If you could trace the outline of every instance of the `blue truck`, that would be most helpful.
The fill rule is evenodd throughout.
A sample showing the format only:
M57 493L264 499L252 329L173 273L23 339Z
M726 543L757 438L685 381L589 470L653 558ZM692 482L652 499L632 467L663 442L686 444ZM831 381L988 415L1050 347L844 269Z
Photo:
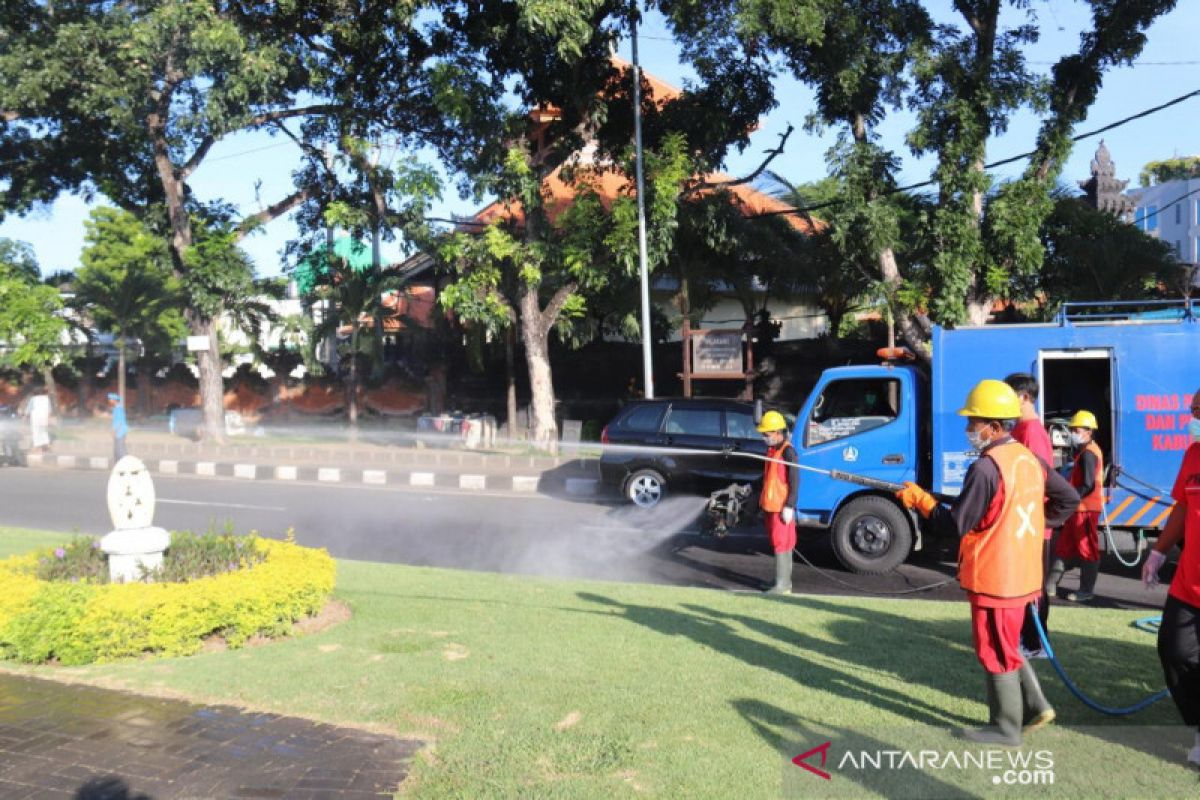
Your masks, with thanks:
M855 474L892 483L914 481L943 495L956 495L975 456L964 434L965 420L956 414L971 387L984 378L1002 379L1014 371L1034 374L1041 387L1039 411L1056 447L1056 461L1069 464L1066 418L1078 409L1092 410L1101 424L1096 436L1107 463L1104 496L1107 520L1114 530L1151 535L1165 523L1171 504L1169 492L1186 446L1191 396L1200 385L1200 323L1189 300L1144 311L1148 304L1066 304L1051 323L933 329L930 370L894 362L826 369L799 411L792 438L801 465L821 470ZM829 531L836 556L849 569L863 574L892 571L924 543L918 517L901 506L891 494L804 469L797 498L797 518L801 526Z

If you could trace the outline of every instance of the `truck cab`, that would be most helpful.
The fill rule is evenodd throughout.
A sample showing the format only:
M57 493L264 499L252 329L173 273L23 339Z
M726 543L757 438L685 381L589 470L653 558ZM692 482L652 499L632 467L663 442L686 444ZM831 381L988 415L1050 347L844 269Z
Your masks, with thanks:
M825 371L798 413L792 439L799 463L805 467L859 473L887 482L919 481L928 475L928 465L921 462L921 441L928 441L925 404L926 379L915 367L886 365L836 367ZM797 502L797 519L799 525L831 529L833 547L840 561L853 571L872 574L890 571L903 562L920 539L915 517L886 493L845 482L808 470L802 470Z

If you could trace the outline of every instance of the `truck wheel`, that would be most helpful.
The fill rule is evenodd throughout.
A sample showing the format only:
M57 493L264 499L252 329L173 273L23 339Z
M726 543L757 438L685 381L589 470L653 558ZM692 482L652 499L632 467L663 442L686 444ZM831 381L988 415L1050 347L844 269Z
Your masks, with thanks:
M653 469L640 469L629 476L624 485L624 497L638 507L647 509L655 507L661 500L666 492L666 482L662 475Z
M912 548L913 536L909 520L896 504L883 497L868 495L852 500L839 510L832 525L832 547L840 562L851 571L862 574L880 574L890 572L905 561Z

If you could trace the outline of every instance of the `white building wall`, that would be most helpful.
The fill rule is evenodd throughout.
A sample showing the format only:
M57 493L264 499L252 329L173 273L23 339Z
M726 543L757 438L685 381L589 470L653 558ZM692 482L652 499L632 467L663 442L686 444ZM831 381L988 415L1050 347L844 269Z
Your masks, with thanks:
M1186 263L1200 263L1200 178L1168 182L1130 192L1136 203L1133 224L1149 234L1165 242L1174 249L1180 261Z

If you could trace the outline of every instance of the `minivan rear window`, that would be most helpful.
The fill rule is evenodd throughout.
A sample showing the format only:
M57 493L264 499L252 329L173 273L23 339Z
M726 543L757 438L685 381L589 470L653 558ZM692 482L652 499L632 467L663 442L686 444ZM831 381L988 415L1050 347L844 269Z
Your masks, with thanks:
M618 430L629 431L635 431L658 432L664 409L664 405L656 404L645 404L636 406L618 420L615 426Z
M666 426L666 433L719 437L722 435L721 424L721 411L717 409L693 408L672 408Z

